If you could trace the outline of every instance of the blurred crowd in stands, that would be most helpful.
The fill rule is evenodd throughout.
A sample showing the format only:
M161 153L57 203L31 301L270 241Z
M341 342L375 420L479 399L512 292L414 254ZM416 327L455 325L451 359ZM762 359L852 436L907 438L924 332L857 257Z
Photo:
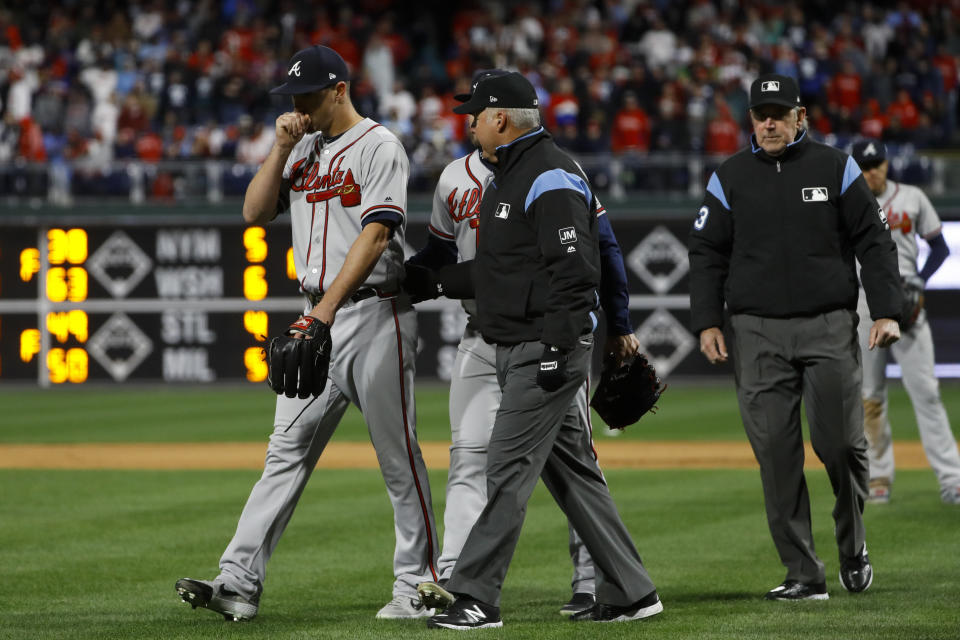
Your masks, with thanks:
M353 69L352 96L359 111L382 122L402 138L414 162L441 164L465 151L465 118L451 114L454 94L466 91L476 68L505 67L519 70L533 81L540 94L545 123L563 145L579 154L672 151L728 155L745 145L749 134L748 85L760 72L773 71L797 77L815 136L840 145L863 134L918 148L947 147L957 143L960 1L864 2L751 0L569 0L462 2L367 0L223 0L61 0L54 2L9 0L0 5L0 163L63 161L95 173L116 159L169 160L216 158L257 165L272 146L274 120L290 103L267 92L282 81L290 55L311 43L335 48Z

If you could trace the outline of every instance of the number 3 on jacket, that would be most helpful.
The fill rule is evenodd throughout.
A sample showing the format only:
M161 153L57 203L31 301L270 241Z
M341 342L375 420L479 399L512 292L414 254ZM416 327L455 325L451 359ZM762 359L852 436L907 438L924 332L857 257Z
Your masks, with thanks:
M694 228L699 231L703 229L705 225L709 215L709 208L706 206L704 206L699 209L697 220L694 223Z

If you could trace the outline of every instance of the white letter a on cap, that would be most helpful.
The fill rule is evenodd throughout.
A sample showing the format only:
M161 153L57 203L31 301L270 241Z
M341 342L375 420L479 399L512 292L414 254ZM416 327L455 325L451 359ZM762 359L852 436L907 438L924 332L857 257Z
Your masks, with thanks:
M301 75L300 70L301 61L297 61L291 68L288 72L288 76L294 74L298 77Z

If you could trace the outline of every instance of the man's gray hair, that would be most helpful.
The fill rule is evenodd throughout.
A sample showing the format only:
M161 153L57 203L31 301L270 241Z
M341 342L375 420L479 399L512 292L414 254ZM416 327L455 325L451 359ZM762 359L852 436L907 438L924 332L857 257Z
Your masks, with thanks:
M512 125L518 129L525 131L539 127L541 122L539 109L534 108L506 108L499 110L507 115Z
M800 115L801 107L794 107L793 110L795 112L797 119L797 125L799 129L807 129L806 115L802 119Z

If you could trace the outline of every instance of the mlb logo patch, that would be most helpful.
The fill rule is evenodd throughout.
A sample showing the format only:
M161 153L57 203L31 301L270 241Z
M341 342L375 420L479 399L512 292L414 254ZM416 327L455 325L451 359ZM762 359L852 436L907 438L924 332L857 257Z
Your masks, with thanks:
M803 202L824 202L828 200L828 189L825 187L815 187L811 188L802 188L802 196Z
M761 92L768 92L772 91L776 92L780 91L780 85L779 81L764 81L761 86Z
M559 229L559 233L561 244L567 244L577 242L577 238L576 231L574 227L568 227L566 228Z
M495 211L495 217L502 219L507 219L509 214L510 208L510 203L498 203L497 207Z

